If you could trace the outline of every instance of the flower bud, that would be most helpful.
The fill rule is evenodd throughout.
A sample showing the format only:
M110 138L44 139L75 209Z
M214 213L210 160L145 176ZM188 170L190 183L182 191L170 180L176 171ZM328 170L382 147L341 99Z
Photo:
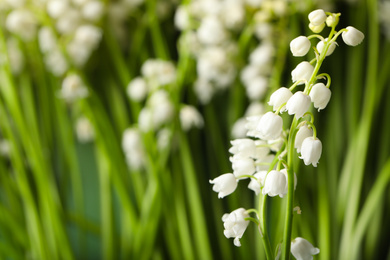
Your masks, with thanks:
M246 229L249 224L249 220L244 219L249 217L249 215L244 208L240 208L235 210L229 214L224 214L222 218L222 220L224 223L224 234L226 238L230 238L234 237L234 245L238 247L242 245L241 244L239 240L243 235Z
M319 41L316 47L319 53L321 54L324 48L326 40L327 42L328 38L327 39L326 37L325 42L324 41ZM337 43L336 42L332 42L327 51L326 56L327 56L331 55L334 51L337 45Z
M326 23L328 27L332 27L337 25L339 21L339 16L334 14L330 15L329 15L326 20Z
M313 259L312 255L316 255L320 253L320 249L316 248L309 242L307 240L300 237L298 237L291 241L291 252L296 259L299 260Z
M309 62L305 61L299 63L296 67L291 73L292 77L292 81L294 82L302 80L309 81L312 74L314 70L314 68ZM302 82L297 85L304 84L304 82L303 82Z
M304 160L305 165L309 165L311 164L315 167L317 167L317 164L321 156L322 150L322 145L321 141L317 138L312 137L308 137L304 139L304 140L301 147L301 154L300 159Z
M234 192L237 187L238 182L235 176L231 173L226 173L214 179L209 181L212 184L214 184L213 188L213 192L214 191L218 193L218 198L222 198Z
M348 45L352 46L356 46L362 42L364 38L364 34L362 32L351 26L349 26L345 29L348 31L343 32L342 35L343 41Z
M309 27L311 31L312 30L315 33L319 33L324 29L325 25L325 23L321 23L320 25L314 25L311 23L309 23Z
M273 170L267 174L262 192L263 195L267 195L273 197L279 195L282 199L287 193L287 178L285 174L279 171Z
M311 45L310 41L307 37L303 36L299 36L291 41L290 44L290 49L293 55L294 56L299 57L303 56L307 54L309 50Z
M313 130L306 125L304 125L300 127L297 133L295 138L295 142L294 146L297 150L298 153L302 152L301 151L302 144L305 138L310 137L313 135Z
M326 21L327 17L327 16L324 11L325 10L319 9L312 11L308 16L309 20L312 25L316 26L320 25Z
M270 101L267 103L272 106L273 106L273 110L275 111L281 106L289 100L293 94L292 93L288 88L282 87L278 89L270 96ZM284 105L283 108L279 111L283 112L287 110L286 109Z
M308 110L310 106L311 102L311 100L309 96L305 94L301 91L298 91L289 99L286 105L286 109L288 110L288 114L291 115L295 114L296 117L299 118L303 116Z
M262 116L256 128L259 132L260 138L266 140L273 140L277 139L281 135L283 127L283 121L281 117L271 112L267 112L266 114Z
M330 89L326 87L323 83L316 83L312 88L309 95L311 95L310 96L315 108L318 108L318 112L319 111L325 108L327 105L331 97L331 93Z

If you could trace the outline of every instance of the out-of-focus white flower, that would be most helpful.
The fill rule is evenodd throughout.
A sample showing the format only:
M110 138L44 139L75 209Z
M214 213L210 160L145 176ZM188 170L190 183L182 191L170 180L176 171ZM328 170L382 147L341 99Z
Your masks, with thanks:
M362 32L351 26L349 26L345 28L348 31L344 31L342 34L343 41L348 45L352 46L356 46L362 42L364 38L364 34Z
M85 4L82 8L82 11L81 11L83 18L92 22L96 22L100 20L102 17L104 13L105 9L103 2L97 1L93 1L93 0L86 3Z
M301 154L300 159L304 160L305 165L309 165L311 164L315 167L317 167L318 162L321 156L322 150L322 145L321 141L317 138L311 137L306 137L302 143L301 150Z
M264 195L268 194L266 195L273 197L279 195L279 197L283 198L287 193L287 188L286 190L287 184L287 178L285 174L279 171L273 170L267 174L267 175L265 179L264 186L262 190L262 194Z
M12 37L7 39L7 51L12 73L17 74L18 74L22 71L24 67L25 61L23 54L18 42L15 38Z
M148 93L148 87L146 81L141 77L136 77L129 83L127 89L127 93L130 99L135 101L140 102L144 100Z
M264 77L260 76L257 76L249 82L246 86L246 90L247 96L250 100L255 101L259 100L263 97L266 92L268 88L268 79Z
M77 138L81 143L86 143L91 141L93 140L95 136L95 132L93 127L90 121L85 117L80 117L76 122L76 127L75 125Z
M306 125L304 125L300 127L297 133L295 138L295 142L294 146L297 150L298 153L302 152L301 151L302 144L305 138L313 136L313 130L309 127Z
M67 11L62 14L61 15L58 19L56 25L57 30L62 34L72 34L80 24L82 20L82 18L80 12L73 8L69 8Z
M241 28L245 18L245 10L243 5L241 1L232 0L228 0L223 2L225 3L222 5L222 9L220 13L221 15L221 19L225 26L229 29L237 29Z
M327 105L331 97L331 93L330 89L326 87L323 83L316 83L312 88L309 95L311 95L310 96L315 108L318 108L318 112L319 111L325 108Z
M274 56L275 48L273 44L267 41L258 46L256 49L251 52L249 59L251 64L261 66L265 66L269 65L272 60L273 56Z
M222 198L234 192L237 187L238 182L235 176L231 173L226 173L214 179L209 181L212 184L214 184L213 188L213 192L214 191L218 193L218 198Z
M252 175L256 170L255 165L253 159L239 155L234 155L236 156L230 157L230 161L232 162L233 173L237 179L243 178L248 178L246 177L241 177L244 175Z
M54 34L50 27L44 26L45 27L41 27L38 33L38 37L40 49L43 53L46 53L52 51L57 48L57 42Z
M61 76L67 71L69 66L66 59L63 55L60 50L56 49L51 51L44 57L45 64L48 70L52 72L55 76Z
M224 214L222 218L222 220L224 223L224 235L228 238L234 238L234 245L238 247L241 246L240 240L249 224L249 220L244 219L249 217L249 215L244 208L240 208L235 210L229 214Z
M59 18L61 15L68 11L69 6L69 2L65 0L51 0L47 2L47 7L46 9L49 16L55 19Z
M247 123L246 119L244 118L239 118L234 124L231 131L231 136L235 139L243 138L246 137L247 130L245 127L245 126Z
M4 3L10 5L10 7L14 8L14 9L23 7L24 5L25 7L26 1L27 0L7 0L3 1L6 2Z
M92 50L86 46L82 45L75 41L70 41L66 47L68 54L72 61L72 63L78 67L83 67L88 60L91 54Z
M291 98L293 94L292 93L288 88L282 87L278 89L270 96L270 101L267 103L272 106L273 106L273 110L275 111L280 108L283 104L287 103L287 101ZM284 106L283 106L280 111L282 112L286 111L286 107Z
M255 26L255 34L258 39L263 40L270 40L270 38L272 38L273 33L274 29L273 26L268 23L256 23Z
M248 188L254 191L257 196L260 193L262 185L263 187L264 185L265 178L267 174L267 171L259 171L254 174L254 177L258 178L256 179L258 180L251 178L250 184L249 182Z
M268 171L269 167L273 160L274 160L275 156L274 154L268 154L268 155L262 158L260 159L262 160L257 160L256 163L262 163L258 165L256 167L256 171Z
M250 6L256 8L256 7L260 7L262 2L264 1L262 0L245 0L245 3Z
M138 117L138 124L141 131L146 132L150 131L153 129L152 112L150 108L146 107L145 107L141 109L141 110Z
M249 106L247 108L245 112L246 117L247 116L251 116L263 114L265 113L265 109L264 104L257 102L251 102Z
M231 141L232 147L228 151L234 155L238 155L242 157L251 157L253 158L256 152L256 148L255 141L251 139L243 138L245 139L238 139Z
M167 122L172 118L174 109L168 93L164 90L158 90L152 94L149 100L148 99L149 104L153 111L153 117L154 123L157 127L158 126Z
M73 40L81 46L85 47L91 50L95 49L98 45L100 41L102 36L102 32L101 29L95 26L91 25L82 25L77 28L75 32Z
M145 153L140 132L137 128L127 128L123 134L122 141L122 147L125 154L126 159L127 163L130 168L135 170L139 170L143 168L145 164Z
M309 242L307 240L300 237L298 237L291 241L291 252L296 259L299 260L311 260L313 259L313 255L316 255L320 253L320 249L316 248Z
M88 96L88 89L87 89L79 75L75 74L71 74L67 76L63 79L62 86L60 93L60 96L66 100L66 101L71 102L85 97Z
M195 93L199 100L202 104L206 104L209 103L215 91L214 86L213 88L212 83L207 80L200 78L201 79L197 79L194 84L194 89Z
M310 96L306 95L302 91L298 91L287 101L286 108L288 112L289 115L294 115L294 113L297 118L300 118L307 112L310 107L311 101Z
M266 114L262 116L257 126L256 130L259 131L260 138L264 140L274 140L279 138L282 132L283 128L283 121L281 117L271 112L267 112Z
M326 21L327 17L326 13L322 9L319 9L312 11L308 16L310 23L316 26L320 25Z
M208 16L203 19L200 26L197 31L197 34L200 42L207 45L216 45L222 43L225 39L226 41L227 36L226 32L221 22L217 17L213 16Z
M329 47L327 51L326 56L327 56L331 55L334 51L337 45L336 41L335 43L334 41ZM324 41L319 41L316 47L319 53L321 54L323 50L325 44ZM328 41L328 37L327 39L326 37L325 42Z
M310 41L307 37L303 36L299 36L291 41L290 44L290 49L293 55L293 56L300 57L306 55L310 49L311 45Z
M159 150L159 151L163 151L169 147L173 147L172 132L171 128L165 127L161 129L160 129L157 134L157 146Z
M29 41L30 40L36 35L37 21L35 17L32 12L27 9L16 9L10 12L6 19L6 27L9 31L18 35L25 40Z
M312 74L314 70L314 68L309 62L305 61L304 61L300 63L296 66L296 68L291 72L293 82L300 81L300 80L309 81ZM297 85L305 84L302 82Z
M173 63L169 61L160 60L156 59L150 59L145 61L141 68L141 73L150 84L152 88L156 88L160 86L167 85L173 83L176 79L176 69Z
M204 121L202 116L197 109L193 106L188 105L184 105L180 110L179 115L181 126L184 131L187 131L194 127L200 128L204 126Z
M1 139L0 142L0 155L4 157L10 157L11 150L12 148L11 144L8 140L4 139Z
M176 10L175 14L174 19L175 26L179 29L183 31L189 29L190 29L190 23L191 25L190 18L190 14L188 10L188 7L183 5L180 5Z

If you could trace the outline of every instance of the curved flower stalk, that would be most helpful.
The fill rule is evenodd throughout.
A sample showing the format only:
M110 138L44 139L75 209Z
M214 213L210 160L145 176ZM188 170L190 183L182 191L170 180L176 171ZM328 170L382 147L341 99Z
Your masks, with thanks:
M317 136L317 132L314 122L315 116L309 111L312 106L320 111L326 107L331 97L330 85L332 80L327 73L319 73L323 60L332 53L337 46L336 40L341 35L347 45L355 46L361 43L364 38L363 33L350 26L346 28L336 31L340 13L329 13L320 9L309 13L309 28L316 33L321 32L326 25L331 29L326 39L322 35L315 34L308 36L300 36L291 41L290 48L293 56L305 56L312 46L316 58L311 61L303 61L291 72L293 84L288 88L280 88L271 95L269 105L273 106L273 112L268 112L264 114L247 118L247 135L256 139L244 139L231 141L233 146L229 151L233 154L232 160L233 173L238 182L248 178L252 179L248 187L258 194L263 194L259 211L255 208L244 211L248 214L256 213L255 218L250 217L244 218L255 223L258 227L263 238L267 259L274 259L271 248L266 227L265 206L267 196L273 197L278 196L287 200L287 204L284 233L281 250L283 259L290 259L290 250L297 259L312 259L312 255L319 254L319 249L313 247L306 239L298 238L291 242L292 224L294 204L294 191L297 183L296 176L293 171L294 167L295 149L305 164L317 167L322 153L322 144ZM286 112L294 117L289 129L283 128L283 119L279 114ZM231 180L231 184L226 186L225 196L235 191L235 182ZM313 44L312 39L319 39L319 43Z

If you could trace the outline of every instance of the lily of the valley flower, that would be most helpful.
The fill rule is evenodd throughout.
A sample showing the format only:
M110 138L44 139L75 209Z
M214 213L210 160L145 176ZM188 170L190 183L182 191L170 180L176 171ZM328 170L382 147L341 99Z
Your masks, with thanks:
M222 198L234 192L237 187L238 182L235 176L231 173L226 173L214 179L209 181L212 184L214 184L213 188L213 192L214 191L218 193L218 198Z
M297 150L298 153L302 152L301 151L302 144L305 138L313 136L313 130L306 125L304 125L300 127L297 133L295 138L295 142L294 146Z
M263 195L267 194L269 196L273 197L279 195L282 199L287 193L287 176L283 173L279 171L273 170L267 174L262 192Z
M334 51L337 45L336 42L333 42L329 47L326 53L326 57L327 56L331 55ZM328 39L327 37L324 41L320 41L318 43L316 47L319 53L321 54L324 48L325 43L323 42L325 41L326 42Z
M293 82L300 81L300 80L309 81L310 78L314 70L314 68L309 62L305 61L304 61L300 63L296 66L296 67L291 73ZM303 82L302 82L297 85L304 84L304 82Z
M293 55L293 56L300 57L306 55L310 49L311 45L310 41L307 37L303 36L299 36L291 41L290 44L290 49Z
M233 174L234 174L236 178L242 178L243 175L252 175L256 170L256 168L253 159L246 157L238 155L234 155L236 156L230 157L230 161L232 162Z
M224 223L224 235L228 238L234 238L234 245L238 247L240 247L241 246L240 239L243 235L249 223L249 221L244 219L249 217L249 215L244 208L240 208L235 210L229 214L224 214L222 218L222 220Z
M298 237L291 241L291 252L296 259L299 260L311 260L313 259L313 255L316 255L320 253L320 249L316 248L309 242L305 239L300 237Z
M315 108L318 108L318 112L319 111L325 108L327 105L331 97L331 93L330 89L326 87L323 83L316 83L312 88L309 95L311 95L310 96Z
M356 46L362 42L364 38L364 34L362 32L351 26L346 27L346 29L348 31L344 31L342 34L342 38L344 42L348 45L352 46Z
M310 23L315 26L318 26L322 24L326 21L327 17L326 13L322 9L318 9L313 11L312 11L308 16Z
M318 162L321 156L322 150L322 145L321 141L317 138L312 137L308 137L304 139L304 140L301 147L301 154L300 159L304 160L305 165L309 165L311 164L315 167L317 167Z
M273 106L273 110L275 111L281 106L289 100L293 94L292 93L288 88L282 87L278 89L270 96L270 101L267 103L272 106ZM283 106L280 111L282 112L286 111L286 110L285 106Z
M257 196L260 193L262 185L263 187L264 185L265 178L267 174L267 171L259 171L254 174L254 178L255 176L256 178L257 179L251 178L250 184L249 182L248 188L254 191Z
M267 112L266 114L262 116L257 126L256 130L258 130L260 134L260 137L265 140L274 140L279 138L282 132L283 125L283 121L281 117L271 112Z
M289 99L286 105L286 108L288 112L288 114L293 115L294 115L298 118L302 117L308 110L310 106L311 102L310 96L307 95L300 91L298 91Z

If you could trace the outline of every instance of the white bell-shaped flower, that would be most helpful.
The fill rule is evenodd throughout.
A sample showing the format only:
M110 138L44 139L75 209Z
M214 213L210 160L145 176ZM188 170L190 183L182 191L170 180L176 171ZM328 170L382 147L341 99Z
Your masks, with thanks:
M254 178L255 177L258 179L251 178L251 180L248 186L248 188L254 191L257 196L260 193L262 185L263 187L264 185L264 181L267 174L267 171L259 171L254 174Z
M313 103L315 108L318 108L318 112L319 111L325 108L327 105L331 97L331 93L330 89L326 87L323 83L316 83L312 88L309 95Z
M260 138L264 140L274 140L279 138L282 132L283 126L283 121L281 117L271 112L268 112L262 116L256 128L259 132Z
M213 188L213 192L214 191L218 193L218 198L222 198L234 192L237 187L238 182L235 176L231 173L226 173L214 179L209 181L212 184L214 184Z
M267 103L272 106L273 106L273 110L275 111L281 106L285 103L291 98L293 94L292 93L288 88L282 87L278 89L270 96L270 101ZM286 111L286 110L285 106L283 106L280 111L282 112Z
M249 215L244 208L240 208L235 210L229 214L224 214L222 218L222 220L224 223L224 235L228 238L234 238L234 245L238 247L241 246L240 240L249 224L249 220L244 219L249 217Z
M315 248L312 244L305 239L300 237L298 237L291 241L291 252L296 259L299 260L313 260L313 255L316 255L320 253L320 249L319 248Z
M297 133L295 138L295 142L294 146L297 150L298 153L302 152L301 151L301 147L304 140L305 139L308 137L314 136L313 135L313 130L309 127L306 125L304 125L300 127Z
M362 42L364 38L364 34L362 32L351 26L349 26L345 28L348 31L344 31L342 34L343 41L348 45L352 46L356 46Z
M237 177L235 178L240 178L242 179L247 177L244 177L242 178L243 175L252 175L256 170L256 168L253 159L247 157L239 156L241 155L236 155L232 157L230 157L230 160L232 163L233 174Z
M327 17L326 13L322 9L318 9L313 11L308 15L308 16L310 23L315 26L319 26L320 25L326 21Z
M293 82L300 81L300 80L309 81L314 70L314 68L309 62L305 61L299 63L296 67L291 73ZM302 82L297 85L304 84L304 82L303 82Z
M294 57L300 57L306 55L310 49L311 45L310 41L307 37L303 36L299 36L291 41L290 44L290 49Z
M317 164L321 156L322 150L322 145L321 141L317 138L311 137L306 137L302 143L301 150L301 154L300 159L304 160L305 165L309 165L311 164L315 167L317 167Z
M288 191L288 176L287 169L282 169L280 172L284 174L286 177L286 195ZM296 190L297 182L297 177L295 172L294 174L294 190Z
M293 115L294 113L297 118L301 118L308 110L310 106L311 102L310 96L307 95L300 91L298 91L289 99L286 105L286 108L288 112L288 114Z
M331 55L334 51L337 45L337 43L336 42L332 42L332 43L329 47L326 53L326 57L327 56ZM319 41L316 47L319 53L321 54L324 48L325 42L328 41L328 38L326 38L324 43L324 41Z
M279 171L273 170L267 174L267 175L265 179L264 186L262 190L263 195L267 194L269 196L273 197L279 195L282 199L287 193L287 178L285 174Z
M243 138L245 139L238 139L231 141L232 146L229 150L229 152L235 155L239 155L243 157L254 157L256 153L256 148L255 141L251 139Z

